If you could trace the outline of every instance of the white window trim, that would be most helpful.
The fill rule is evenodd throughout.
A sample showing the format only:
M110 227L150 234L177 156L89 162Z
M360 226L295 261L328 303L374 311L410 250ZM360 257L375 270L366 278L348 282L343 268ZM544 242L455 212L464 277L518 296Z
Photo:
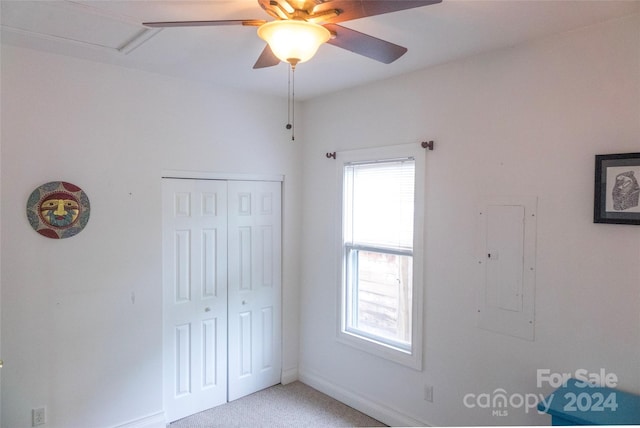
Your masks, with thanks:
M377 356L417 370L422 370L423 339L424 277L424 226L425 186L425 150L418 144L405 144L399 145L337 152L337 161L338 205L339 209L338 234L338 265L339 269L338 288L337 341L342 343ZM343 192L344 166L348 163L404 158L412 156L415 160L414 236L413 257L413 276L412 338L411 351L407 352L346 331L344 327L345 301L343 297L345 293L344 262L345 258L343 240Z

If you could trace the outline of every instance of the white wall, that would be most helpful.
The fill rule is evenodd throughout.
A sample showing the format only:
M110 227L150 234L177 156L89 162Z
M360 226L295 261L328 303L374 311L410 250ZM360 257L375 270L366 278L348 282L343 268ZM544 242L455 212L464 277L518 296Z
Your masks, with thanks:
M5 367L2 372L2 427L31 427L31 408L47 406L48 427L91 427L116 426L130 421L157 420L162 407L161 215L161 171L168 169L248 174L284 174L284 268L283 272L284 350L283 369L296 369L298 352L299 246L301 185L300 141L292 143L285 127L286 99L253 96L246 93L18 48L2 46L2 338ZM91 217L85 231L64 241L44 238L31 229L25 214L26 200L32 190L47 181L65 180L81 186L91 200Z
M462 404L465 394L491 394L500 387L509 394L550 393L551 387L536 388L536 369L548 369L554 372L597 371L601 368L618 375L620 388L640 393L640 226L593 224L594 154L640 152L640 19L637 15L500 51L484 54L390 80L315 99L304 104L304 261L301 297L300 378L359 407L373 411L386 422L449 425L549 424L549 417L512 407L504 417L493 417L491 409L469 409ZM426 237L425 332L424 372L416 372L336 342L338 288L337 241L339 228L335 194L335 161L326 159L325 152L423 141L435 139L435 151L427 153ZM479 329L476 323L476 292L483 279L476 257L476 206L485 196L534 195L538 197L537 241L536 340L532 342ZM423 401L424 385L434 385L434 403Z

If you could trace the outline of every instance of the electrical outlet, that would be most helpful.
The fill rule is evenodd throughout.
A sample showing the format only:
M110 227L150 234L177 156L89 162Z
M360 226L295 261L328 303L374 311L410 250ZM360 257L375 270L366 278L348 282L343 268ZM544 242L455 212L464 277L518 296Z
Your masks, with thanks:
M431 385L425 385L424 392L424 399L425 401L433 403L433 386Z
M46 408L43 407L39 408L32 409L32 426L34 427L45 424L45 409Z

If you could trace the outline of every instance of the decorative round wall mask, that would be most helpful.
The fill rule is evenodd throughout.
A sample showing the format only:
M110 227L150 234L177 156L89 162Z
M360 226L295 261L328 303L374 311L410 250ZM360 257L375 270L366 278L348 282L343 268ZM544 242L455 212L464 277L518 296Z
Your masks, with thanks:
M41 185L32 192L27 203L27 217L33 229L43 236L54 239L61 239L70 237L79 233L88 223L90 212L90 205L88 197L81 188L68 182L56 181Z

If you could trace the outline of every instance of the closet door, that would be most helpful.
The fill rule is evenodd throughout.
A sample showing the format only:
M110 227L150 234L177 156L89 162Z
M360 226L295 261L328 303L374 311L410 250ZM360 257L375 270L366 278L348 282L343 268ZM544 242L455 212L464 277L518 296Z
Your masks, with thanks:
M281 372L281 182L230 181L228 187L228 380L228 401L233 400L280 382Z
M226 402L227 396L227 183L223 181L203 180L163 179L163 257L164 405L166 421L170 422Z

